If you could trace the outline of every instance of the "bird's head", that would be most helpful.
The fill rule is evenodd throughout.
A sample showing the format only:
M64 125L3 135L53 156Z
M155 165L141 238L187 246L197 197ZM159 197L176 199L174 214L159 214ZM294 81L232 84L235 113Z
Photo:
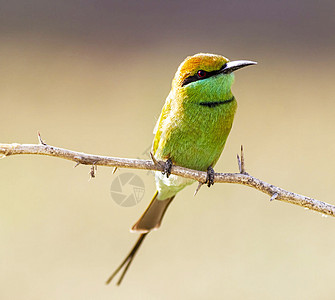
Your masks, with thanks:
M239 69L247 66L256 64L256 62L244 60L230 61L225 56L204 53L200 53L195 55L187 57L180 65L176 73L172 83L172 90L181 95L189 97L195 96L203 98L212 98L214 99L230 97L231 93L231 86L234 80L233 72Z

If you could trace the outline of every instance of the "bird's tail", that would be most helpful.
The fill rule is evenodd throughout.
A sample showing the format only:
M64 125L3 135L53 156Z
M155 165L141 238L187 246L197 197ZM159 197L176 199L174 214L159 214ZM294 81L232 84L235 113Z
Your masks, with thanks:
M151 202L148 207L137 222L134 224L131 230L133 232L147 233L152 230L158 229L160 226L165 213L169 205L174 198L174 196L170 198L168 198L164 200L158 200L157 198L158 192L157 190Z
M131 229L132 232L137 232L141 233L133 248L131 250L127 256L106 282L108 285L116 275L120 272L123 267L125 267L116 285L120 285L129 267L142 243L145 238L150 231L158 229L160 226L165 213L169 205L174 198L174 196L170 198L163 200L158 200L157 197L158 193L157 190L151 202L148 207L140 218L133 226Z

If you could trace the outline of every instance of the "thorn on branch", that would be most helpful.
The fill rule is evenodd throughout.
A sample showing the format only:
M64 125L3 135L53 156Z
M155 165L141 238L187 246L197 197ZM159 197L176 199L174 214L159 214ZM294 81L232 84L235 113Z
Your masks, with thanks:
M113 176L114 175L118 168L119 167L114 167L112 171Z
M198 185L194 193L194 196L196 196L196 195L204 183L203 183L199 181L198 184Z
M275 193L271 196L270 201L271 201L275 200L278 196L278 193Z
M79 164L80 166L80 161L79 163L78 161L74 167L75 169Z
M239 165L239 172L242 174L248 175L248 174L245 169L245 165L244 154L243 145L241 145L241 155L240 157L237 153L238 167Z
M150 156L154 164L154 165L159 166L161 166L161 164L157 161L152 152L150 152Z
M163 162L157 161L152 152L150 152L150 156L152 161L153 161L154 165L160 168L162 172L164 172L166 164L167 163Z
M40 132L38 130L38 136L39 144L44 145L46 146L47 144L42 140Z

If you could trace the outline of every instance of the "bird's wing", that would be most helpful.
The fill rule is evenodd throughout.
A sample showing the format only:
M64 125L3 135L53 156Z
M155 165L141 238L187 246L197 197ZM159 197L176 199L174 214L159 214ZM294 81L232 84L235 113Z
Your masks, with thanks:
M159 142L162 134L164 130L164 122L168 116L170 112L171 108L171 93L170 93L167 98L165 103L163 107L159 118L157 121L153 132L155 136L154 138L153 145L153 154L155 154L158 147Z

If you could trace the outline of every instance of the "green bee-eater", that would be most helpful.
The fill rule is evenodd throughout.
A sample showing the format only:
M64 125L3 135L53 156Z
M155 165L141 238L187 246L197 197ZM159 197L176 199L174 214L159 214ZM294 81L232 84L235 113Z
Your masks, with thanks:
M158 229L167 208L178 192L195 181L170 174L172 164L188 168L207 172L207 183L209 187L213 182L214 172L212 168L219 159L231 129L235 112L237 107L237 102L231 91L231 87L234 80L233 71L257 63L244 60L230 61L225 57L218 55L200 53L186 58L179 67L172 82L172 88L167 98L154 130L155 137L153 142L152 153L157 161L166 161L163 173L155 171L155 178L157 190L149 206L132 228L132 231L141 233L135 245L129 254L107 281L108 284L120 270L126 266L117 284L120 284L134 257L144 239L151 230Z

